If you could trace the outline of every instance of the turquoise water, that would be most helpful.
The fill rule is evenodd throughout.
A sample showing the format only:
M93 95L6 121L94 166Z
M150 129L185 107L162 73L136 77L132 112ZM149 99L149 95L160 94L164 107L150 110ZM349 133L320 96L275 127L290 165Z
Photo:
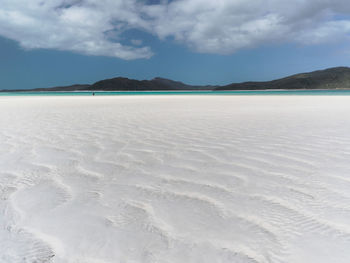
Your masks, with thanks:
M105 92L94 92L96 96L112 96L135 95L331 95L346 96L350 95L350 90L258 90L260 91L254 90L250 91L139 91ZM0 96L92 96L92 92L0 92Z

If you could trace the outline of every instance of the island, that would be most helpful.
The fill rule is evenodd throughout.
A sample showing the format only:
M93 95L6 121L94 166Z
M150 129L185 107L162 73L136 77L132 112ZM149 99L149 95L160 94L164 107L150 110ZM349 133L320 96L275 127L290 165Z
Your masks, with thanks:
M13 90L0 90L3 92L22 92L59 91L139 91L219 91L242 90L296 90L305 89L309 90L322 89L350 89L350 67L335 67L327 69L315 71L307 73L303 73L297 74L283 78L270 81L262 81L256 82L252 81L239 83L233 83L221 86L205 85L189 85L182 82L172 80L158 77L151 80L136 80L123 77L119 77L98 81L93 84L76 84L68 86L45 88Z

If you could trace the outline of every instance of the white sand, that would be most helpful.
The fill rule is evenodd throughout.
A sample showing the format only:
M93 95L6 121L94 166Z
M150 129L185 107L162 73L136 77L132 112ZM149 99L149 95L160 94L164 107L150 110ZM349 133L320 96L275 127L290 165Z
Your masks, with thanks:
M292 96L162 96L96 97L0 97L0 263L24 262L97 263L189 262L208 263L224 262L349 263L350 257L350 97Z

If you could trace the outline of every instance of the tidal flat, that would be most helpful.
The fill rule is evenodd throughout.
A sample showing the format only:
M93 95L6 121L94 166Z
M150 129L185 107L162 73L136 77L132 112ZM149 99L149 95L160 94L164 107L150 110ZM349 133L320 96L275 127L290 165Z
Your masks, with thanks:
M184 96L60 96L53 97L26 96L0 97L0 262L48 262L65 263L166 262L173 263L194 262L209 263L218 262L265 263L269 262L328 263L350 263L350 98L345 96Z

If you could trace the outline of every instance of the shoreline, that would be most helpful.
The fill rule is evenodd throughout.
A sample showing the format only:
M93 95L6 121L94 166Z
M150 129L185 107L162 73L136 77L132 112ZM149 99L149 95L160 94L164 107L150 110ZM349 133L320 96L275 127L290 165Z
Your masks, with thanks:
M240 95L245 95L249 96L254 95L308 95L330 95L328 94L337 95L350 95L350 89L283 89L273 89L269 90L234 90L212 91L205 90L197 91L199 90L193 91L22 91L18 92L16 91L10 92L6 91L0 91L0 97L7 96L48 96L63 96L61 95L68 96L70 95L75 96L81 95L84 96L89 96L93 94L99 96L117 96L134 95L132 96L141 95L192 95L233 95L231 96Z

